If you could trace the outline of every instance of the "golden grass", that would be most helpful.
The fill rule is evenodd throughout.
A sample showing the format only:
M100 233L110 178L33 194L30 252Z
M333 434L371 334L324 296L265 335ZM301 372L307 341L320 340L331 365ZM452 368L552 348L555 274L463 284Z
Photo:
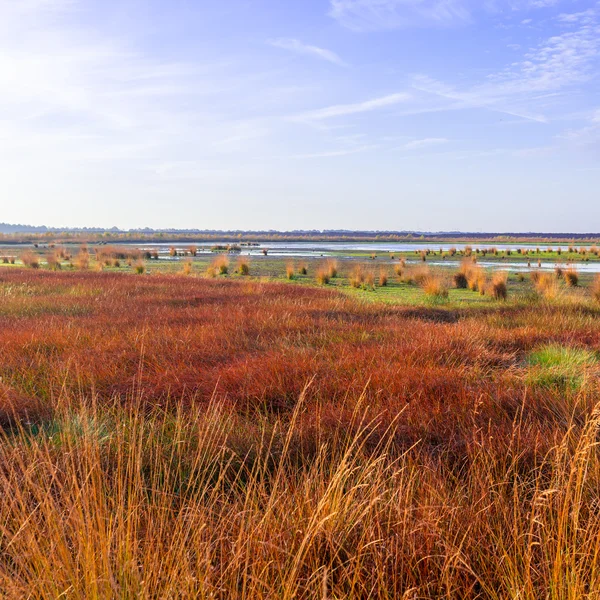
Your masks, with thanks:
M288 280L290 280L294 279L295 271L295 267L293 262L291 261L290 261L286 263L286 276Z
M239 257L237 263L237 270L240 275L244 276L248 276L250 273L250 266L249 259L246 257Z

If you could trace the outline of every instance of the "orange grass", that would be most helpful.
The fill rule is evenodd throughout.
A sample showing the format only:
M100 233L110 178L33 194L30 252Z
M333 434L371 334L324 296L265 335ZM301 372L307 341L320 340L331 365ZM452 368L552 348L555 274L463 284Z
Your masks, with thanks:
M403 307L361 302L331 290L248 280L186 278L179 276L8 269L0 275L0 588L5 598L490 598L594 598L600 590L600 512L596 509L600 476L598 385L594 373L581 389L535 385L527 376L529 353L550 344L600 350L600 318L592 304L503 305L479 311L433 307Z

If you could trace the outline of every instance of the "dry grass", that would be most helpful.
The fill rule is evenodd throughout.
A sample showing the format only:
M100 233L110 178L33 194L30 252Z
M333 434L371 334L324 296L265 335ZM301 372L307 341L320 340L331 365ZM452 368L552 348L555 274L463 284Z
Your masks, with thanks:
M38 255L31 250L27 250L22 253L20 257L21 262L25 267L34 269L38 269L40 266L40 260Z
M422 284L425 295L435 299L446 299L449 293L448 286L444 278L441 274L431 272L424 280Z
M227 256L222 253L213 259L212 263L209 268L209 272L210 270L214 271L214 274L227 275L229 271L229 260Z
M101 598L296 598L593 599L600 590L600 513L597 509L600 480L600 390L597 378L600 321L592 304L501 305L484 312L427 306L405 307L362 302L326 289L242 280L16 269L3 271L0 288L0 596L10 599ZM573 371L577 385L566 385L562 373Z
M361 288L364 284L365 278L365 274L363 266L359 264L354 266L352 270L350 275L349 280L351 287L356 288Z
M573 267L568 267L563 274L565 282L568 287L574 287L578 286L579 280L579 275L577 269Z
M237 266L237 270L240 275L244 276L248 276L250 273L250 266L249 259L246 257L239 257L238 259Z
M290 261L286 263L286 276L288 280L293 280L295 275L295 267L293 262Z
M379 286L383 287L387 286L388 282L388 272L386 268L382 267L379 272Z
M557 278L549 273L534 272L531 274L534 285L537 292L542 295L545 299L550 300L557 298L560 292L559 281Z
M493 298L497 300L501 300L505 301L508 295L507 282L508 277L507 273L501 272L497 272L493 274L490 286L490 294Z
M595 301L600 303L600 275L596 275L592 284L591 289L591 293L592 297Z
M326 268L328 272L328 274L331 279L336 278L338 274L338 264L336 260L331 259L329 260L328 260L326 264Z
M187 260L183 261L182 268L182 274L187 276L192 274L193 268L193 264L191 260L187 259Z
M329 284L330 280L330 274L329 270L326 265L325 267L321 267L317 269L315 277L317 283L321 285L325 285Z

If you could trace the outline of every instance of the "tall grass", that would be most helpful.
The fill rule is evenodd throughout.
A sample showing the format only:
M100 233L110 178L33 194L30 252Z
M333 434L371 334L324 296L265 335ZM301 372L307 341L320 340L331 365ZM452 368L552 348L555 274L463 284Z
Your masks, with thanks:
M288 280L293 280L295 275L295 267L293 262L289 261L286 264L286 276Z
M248 276L250 273L250 266L249 259L246 257L240 257L238 260L237 265L237 269L239 274L243 276Z
M430 272L424 280L422 284L425 295L431 298L439 300L448 298L449 292L447 283L444 277L439 273Z
M31 250L27 250L22 253L20 257L22 264L26 267L34 269L38 269L40 266L40 260L38 255Z
M147 278L113 273L5 269L0 287L0 596L8 598L289 598L475 598L482 599L595 598L600 590L600 447L600 391L597 378L600 323L592 311L566 303L504 305L484 311L384 305L317 288L224 278L212 280L157 274Z
M600 275L596 275L593 281L591 288L591 293L592 297L596 302L600 303Z
M506 300L508 295L507 282L508 277L507 273L503 272L496 272L492 277L490 288L490 293L493 298L497 300Z

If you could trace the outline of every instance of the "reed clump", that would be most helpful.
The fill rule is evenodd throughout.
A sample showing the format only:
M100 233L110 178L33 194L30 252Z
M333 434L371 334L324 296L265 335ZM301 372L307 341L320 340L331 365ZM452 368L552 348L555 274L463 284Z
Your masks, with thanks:
M326 268L328 272L330 279L333 279L337 277L338 273L338 265L337 261L333 260L328 260L326 264Z
M223 275L227 275L229 271L229 260L226 255L222 254L213 259L211 266L216 274Z
M286 276L288 280L293 280L295 276L295 267L293 262L287 262L286 265Z
M188 276L192 274L193 268L193 264L191 260L187 259L183 261L182 268L182 274L186 276Z
M564 272L564 278L565 282L568 287L577 287L579 282L579 275L577 269L573 267L568 267Z
M448 286L444 278L439 273L430 273L425 279L422 284L425 295L433 299L440 300L448 298L449 292Z
M321 285L325 285L329 284L330 280L330 274L329 269L325 266L326 267L321 267L317 269L315 277L317 282Z
M591 288L591 294L593 299L598 303L600 303L600 275L596 275L592 283Z
M503 272L495 272L492 277L490 287L490 294L494 299L503 301L507 300L508 292L507 283L508 277L507 273Z
M38 269L40 266L40 260L38 255L34 251L28 250L21 254L20 259L23 265L28 268L34 269Z
M379 286L383 287L387 286L388 282L388 273L386 268L382 267L379 272Z
M237 270L240 275L244 276L248 276L250 273L250 266L249 259L246 257L240 257L238 260L237 266Z
M359 264L354 267L351 272L349 280L351 287L357 289L362 287L365 281L365 273L363 267Z

